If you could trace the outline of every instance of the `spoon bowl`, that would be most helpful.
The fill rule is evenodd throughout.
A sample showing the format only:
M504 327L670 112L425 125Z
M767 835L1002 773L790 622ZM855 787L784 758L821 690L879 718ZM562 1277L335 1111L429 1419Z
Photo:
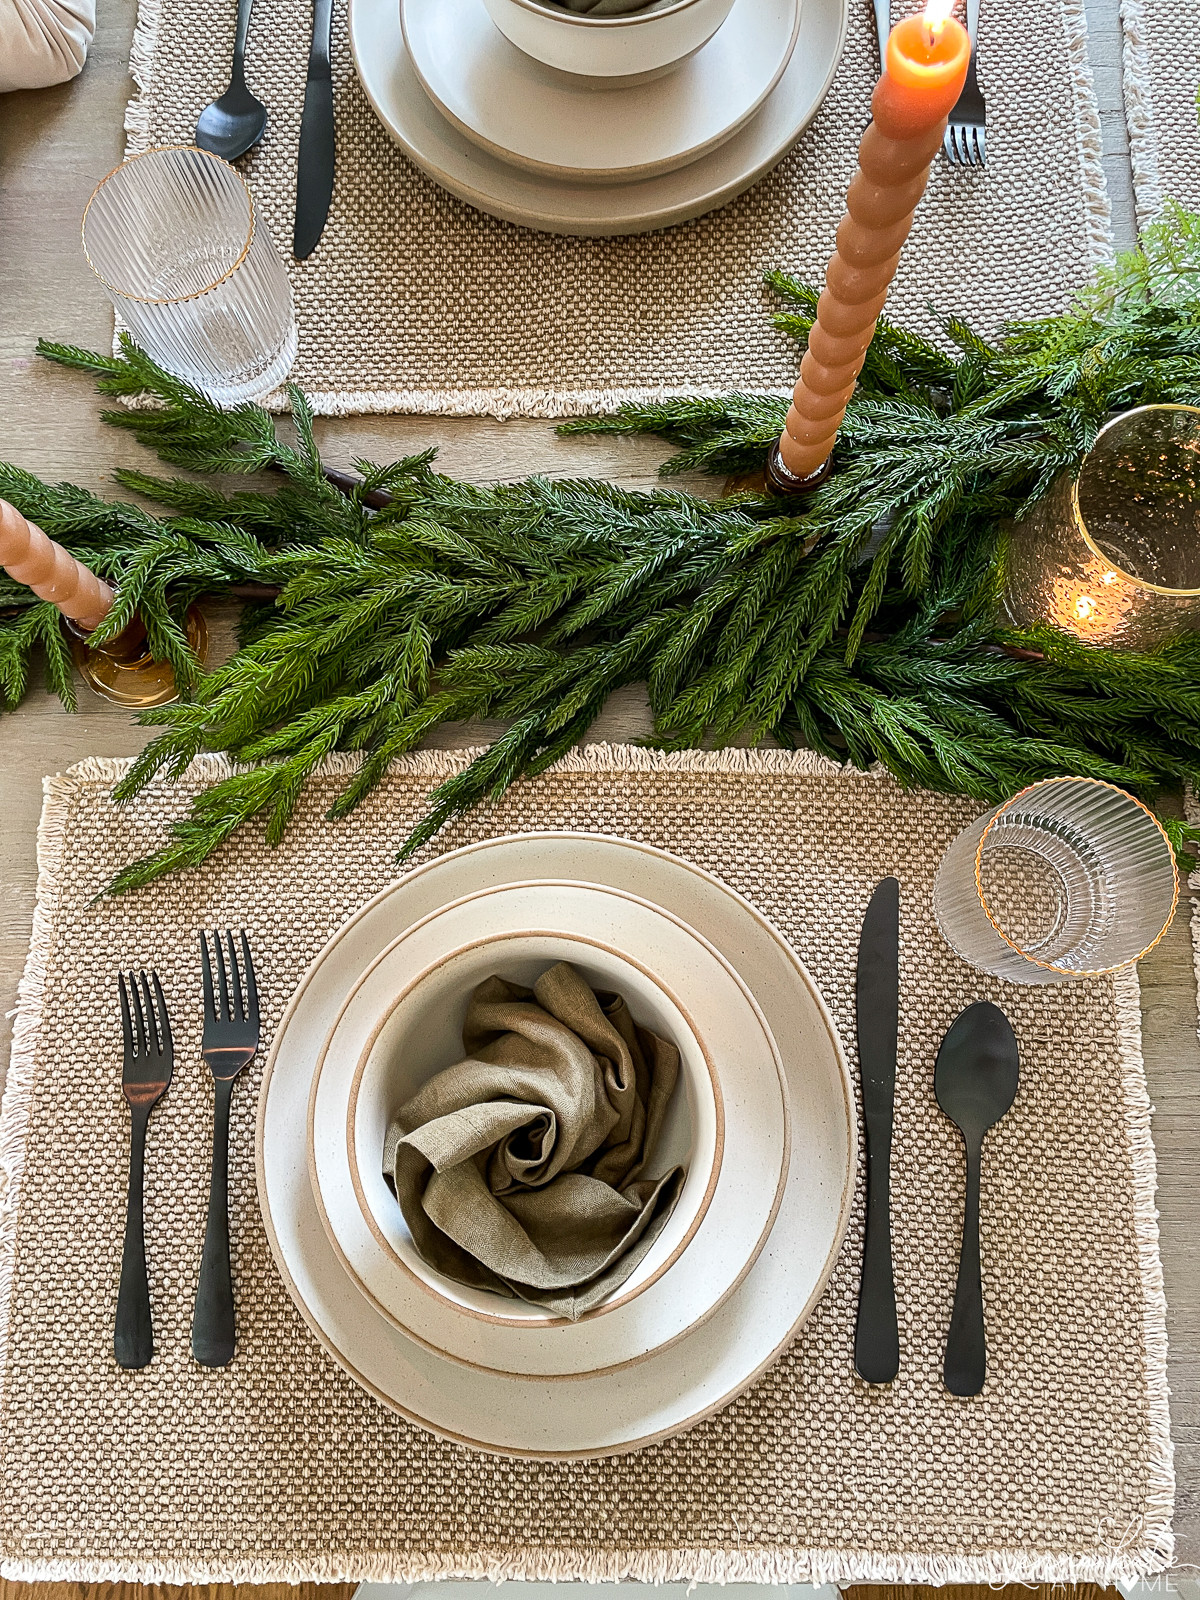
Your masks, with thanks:
M944 1361L944 1383L950 1392L964 1397L980 1393L986 1377L986 1343L979 1249L979 1211L982 1143L987 1132L1008 1112L1016 1096L1019 1080L1019 1050L1014 1032L1003 1012L990 1002L978 1002L965 1009L947 1031L937 1057L934 1085L939 1106L962 1132L966 1148L967 1179L962 1241L956 1293Z
M998 1007L984 1000L967 1007L953 1023L943 1039L935 1067L935 1094L941 1110L959 1127L969 1144L973 1138L981 1142L986 1132L1008 1112L1016 1096L1019 1079L1019 1058L1016 1038L1008 1019Z
M265 129L268 109L248 90L244 82L234 80L222 95L203 110L196 125L195 141L198 146L228 161L236 160L260 140Z
M267 109L247 88L244 73L244 57L253 0L238 0L231 80L226 92L202 110L196 126L195 142L201 148L229 162L236 160L260 140L266 127Z

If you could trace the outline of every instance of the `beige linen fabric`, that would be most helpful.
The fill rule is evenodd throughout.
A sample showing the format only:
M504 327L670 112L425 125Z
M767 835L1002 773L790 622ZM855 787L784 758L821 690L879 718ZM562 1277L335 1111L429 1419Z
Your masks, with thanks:
M20 89L36 89L60 83L75 77L82 70L96 27L95 0L0 0L0 93Z
M198 1056L201 1018L196 929L245 925L254 949L264 1010L264 1050L298 981L333 929L395 875L395 845L425 808L430 787L467 758L432 752L401 762L362 807L335 825L325 815L354 761L337 757L305 790L284 843L273 852L252 828L198 869L119 902L91 902L115 868L152 848L198 786L230 769L211 757L122 810L109 796L126 763L91 761L48 783L37 916L0 1131L0 1560L10 1577L156 1580L413 1579L452 1575L803 1582L1129 1581L1168 1562L1173 1491L1165 1368L1165 1322L1136 980L1105 978L1041 989L1007 985L969 969L940 943L929 894L941 853L979 808L784 752L662 753L598 746L448 828L437 850L507 831L566 827L620 834L667 848L718 874L773 918L815 975L854 1063L854 968L861 921L874 884L888 872L901 878L901 1014L891 1197L902 1367L894 1385L873 1389L855 1379L852 1353L862 1234L862 1173L847 1241L825 1293L794 1344L746 1394L685 1434L627 1456L575 1463L502 1460L439 1440L391 1413L358 1388L313 1339L275 1270L254 1194L254 1123L262 1053L234 1089L229 1193L240 1350L225 1371L197 1367L187 1347L207 1201L213 1091ZM964 1188L962 1139L936 1107L931 1077L940 1037L964 1005L984 997L1003 1005L1021 1044L1021 1092L984 1147L982 1230L990 1373L982 1396L961 1401L943 1390L940 1368L953 1297ZM166 988L178 1054L174 1082L150 1123L145 1216L157 1355L144 1372L117 1370L111 1352L129 1145L113 978L119 966L155 965Z
M1124 34L1124 88L1138 222L1143 226L1158 215L1166 199L1174 199L1189 209L1200 210L1200 132L1197 125L1197 92L1200 87L1200 0L1122 0L1121 11Z
M401 411L557 417L611 407L623 399L686 392L790 390L800 365L795 343L770 324L778 302L761 287L763 270L781 268L818 282L828 261L879 68L871 6L849 0L849 40L834 85L818 117L775 171L742 197L694 222L649 235L603 241L546 235L494 220L454 199L408 163L378 121L355 77L347 42L345 0L334 3L334 76L337 129L336 186L324 237L308 261L291 261L296 160L311 22L306 0L256 0L247 47L247 80L271 111L265 139L243 164L273 239L289 264L301 337L294 377L322 412ZM988 335L1006 318L1056 313L1111 247L1098 118L1088 64L1084 0L1005 0L985 7L978 71L988 99L988 163L986 169L955 169L939 158L902 257L889 309L930 332L937 313L965 315ZM127 114L130 151L192 140L198 112L227 84L236 7L200 0L142 0L130 68L141 87ZM919 0L893 0L896 18Z
M530 991L494 975L476 987L462 1027L466 1059L437 1073L399 1110L386 1135L382 1170L394 1189L417 1249L427 1263L456 1281L539 1304L572 1321L601 1302L629 1277L665 1224L679 1196L686 1170L678 1166L657 1177L645 1177L679 1074L679 1048L635 1024L622 996L596 996L569 962L548 968Z

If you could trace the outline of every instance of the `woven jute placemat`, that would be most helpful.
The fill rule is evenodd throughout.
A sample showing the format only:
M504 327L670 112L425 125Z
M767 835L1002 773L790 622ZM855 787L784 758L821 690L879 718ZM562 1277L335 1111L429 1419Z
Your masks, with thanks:
M117 867L149 849L199 786L230 769L213 757L122 811L109 798L124 763L90 760L46 784L37 911L0 1131L4 1185L0 1218L0 1553L9 1576L177 1581L491 1576L789 1581L1126 1581L1168 1563L1173 1489L1165 1368L1165 1316L1154 1209L1154 1170L1135 978L1027 989L987 979L950 956L931 919L930 886L940 855L976 808L784 752L671 755L600 745L446 830L438 850L511 830L574 828L616 833L668 848L717 873L777 921L819 981L854 1060L853 981L861 917L877 878L895 871L902 887L902 1019L893 1165L893 1212L902 1363L894 1385L871 1389L853 1376L852 1347L861 1243L862 1178L848 1240L824 1297L790 1350L739 1400L679 1437L623 1457L576 1463L502 1460L432 1437L361 1392L310 1335L273 1266L254 1192L253 1140L262 1056L234 1092L230 1196L240 1350L227 1370L200 1369L188 1349L207 1194L212 1093L201 1061L197 927L246 925L256 954L268 1041L304 968L345 916L394 877L393 849L462 754L420 754L397 767L366 805L335 826L323 815L352 762L338 757L306 789L283 846L272 852L252 829L200 868L117 902L92 900ZM964 1187L962 1143L933 1100L932 1069L941 1034L965 1004L985 996L1003 1004L1021 1041L1022 1081L1016 1104L985 1145L983 1228L990 1375L980 1398L956 1400L941 1387L941 1362L953 1294ZM129 1118L121 1098L117 966L157 967L172 1008L177 1057L174 1083L150 1122L146 1231L158 1354L145 1371L121 1372L110 1355L124 1211Z
M819 283L833 244L879 64L870 8L863 0L851 0L849 41L833 87L818 117L778 168L745 196L693 223L637 238L594 240L542 234L492 219L454 199L411 165L378 122L355 76L349 51L344 0L334 3L334 71L338 175L322 242L303 264L291 261L296 159L312 13L305 0L255 0L247 58L247 81L271 111L266 136L245 165L257 200L291 273L301 337L294 377L322 413L394 411L550 416L609 409L624 399L675 393L789 390L799 369L796 345L771 326L762 272L779 267ZM988 166L980 170L953 169L939 158L900 265L891 311L932 332L937 325L926 307L967 316L987 335L1005 318L1055 313L1110 248L1099 124L1088 65L1084 0L1009 0L986 8L978 71L988 96ZM235 6L203 0L142 0L130 68L140 88L127 113L130 152L192 139L198 113L228 82ZM895 0L895 17L917 0Z
M1200 88L1200 0L1122 0L1121 13L1124 36L1124 90L1138 222L1143 226L1157 216L1168 198L1189 208L1200 209L1200 131L1198 127L1197 93Z

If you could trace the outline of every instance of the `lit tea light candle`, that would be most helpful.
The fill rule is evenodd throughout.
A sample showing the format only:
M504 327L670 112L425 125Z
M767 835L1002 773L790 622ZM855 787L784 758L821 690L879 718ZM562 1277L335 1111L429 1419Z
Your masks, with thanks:
M30 587L35 595L54 604L61 613L87 632L95 628L111 609L114 598L112 589L6 501L0 498L0 563L13 579Z
M768 460L767 479L779 492L796 492L820 482L881 313L933 161L942 144L947 118L963 87L970 59L970 35L949 15L955 0L929 0L923 15L906 18L893 29L888 40L884 70L872 97L872 121L860 142L858 168L847 194L847 211L837 231L837 250L830 262L785 427Z
M1134 607L1135 595L1110 566L1094 557L1087 561L1080 572L1072 577L1061 575L1052 583L1048 620L1055 626L1089 643L1101 643L1119 635Z

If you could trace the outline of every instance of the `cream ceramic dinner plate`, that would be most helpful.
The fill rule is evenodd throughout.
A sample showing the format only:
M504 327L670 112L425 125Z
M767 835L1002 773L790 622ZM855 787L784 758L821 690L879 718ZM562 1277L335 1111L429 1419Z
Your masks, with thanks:
M677 919L632 895L587 883L538 882L492 887L441 909L403 934L357 983L331 1032L314 1074L309 1121L310 1168L321 1218L353 1281L395 1325L432 1350L471 1365L522 1376L573 1378L627 1365L674 1343L714 1313L753 1264L776 1215L788 1161L788 1104L775 1043L750 992L720 954ZM409 985L447 959L471 964L474 982L487 975L489 956L506 977L504 938L530 932L557 937L552 959L584 961L608 949L631 963L626 980L633 1016L645 1015L658 986L682 1018L672 1032L691 1031L701 1044L719 1089L724 1125L719 1163L699 1161L675 1213L633 1276L611 1302L573 1323L489 1294L472 1292L424 1271L380 1169L383 1138L379 1116L355 1117L354 1090L374 1035ZM446 1066L462 1053L450 1027L442 1039ZM356 1126L370 1125L373 1148L357 1148ZM453 1020L460 1024L466 993Z
M733 1400L777 1357L811 1313L827 1282L846 1232L857 1159L857 1123L849 1071L832 1021L807 971L779 934L747 901L700 869L647 845L581 833L533 833L486 842L444 855L377 895L336 934L302 980L274 1037L259 1101L256 1146L259 1193L268 1238L286 1286L316 1337L351 1377L392 1410L444 1437L496 1453L538 1458L587 1457L620 1453L677 1433ZM672 1348L624 1369L569 1385L537 1379L514 1378L462 1366L424 1349L389 1323L349 1281L321 1225L308 1174L306 1123L310 1085L320 1050L356 979L403 929L445 904L486 886L541 876L598 882L638 895L672 913L709 940L749 983L777 1042L789 1090L792 1134L787 1182L775 1225L751 1270L716 1314Z
M685 62L649 82L623 86L578 79L548 67L517 48L497 29L481 0L399 0L404 42L425 92L458 130L501 160L555 180L582 183L626 183L682 167L728 140L752 117L779 80L793 52L802 7L798 0L738 0L717 33Z
M733 136L688 165L633 182L568 182L519 167L482 148L444 117L423 89L401 31L396 0L349 0L349 33L357 74L381 122L409 157L433 179L461 199L489 214L544 231L591 236L627 234L663 227L701 215L742 193L776 164L815 115L830 84L844 44L848 0L802 0L797 38L785 68L757 111ZM713 42L720 38L746 0L739 1ZM637 91L647 94L667 82L662 79Z

